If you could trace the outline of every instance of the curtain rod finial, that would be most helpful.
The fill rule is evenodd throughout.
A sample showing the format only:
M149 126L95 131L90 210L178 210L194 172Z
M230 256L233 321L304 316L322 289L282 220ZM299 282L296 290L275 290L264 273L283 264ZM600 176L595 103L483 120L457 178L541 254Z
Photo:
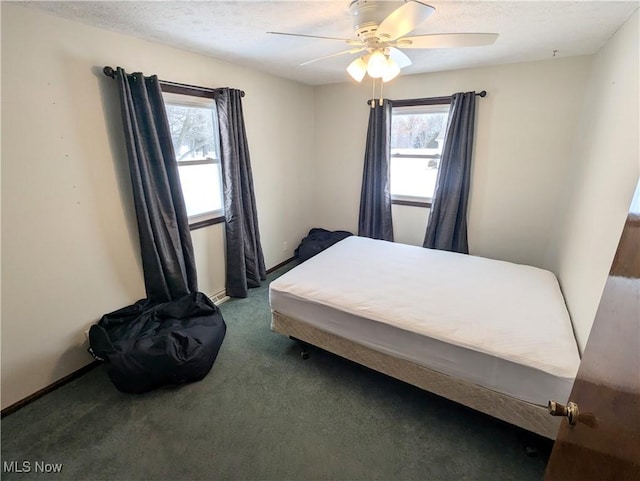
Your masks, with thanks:
M103 69L103 73L107 76L113 78L115 78L115 72L113 68L109 66L105 66Z

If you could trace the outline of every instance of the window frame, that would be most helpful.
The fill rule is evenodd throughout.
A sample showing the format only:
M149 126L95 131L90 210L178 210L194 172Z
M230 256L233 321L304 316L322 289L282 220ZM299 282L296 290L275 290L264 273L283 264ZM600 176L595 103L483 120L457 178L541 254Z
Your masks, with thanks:
M215 103L214 90L195 86L178 85L173 83L160 81L160 86L163 94L175 94L194 97L211 99ZM190 231L225 222L224 205L221 209L188 217L189 227ZM176 160L177 165L184 164L198 165L207 164L221 164L221 159L203 159L180 161ZM220 134L213 132L217 136ZM221 176L222 174L222 165L221 167Z
M450 105L452 100L451 97L439 97L435 98L426 98L412 99L392 100L392 119L393 117L393 108L415 107L439 105ZM392 205L396 205L426 208L431 208L433 199L429 197L412 196L397 194L391 194L391 201ZM401 157L412 158L411 154L390 154L390 159L396 157ZM419 156L421 158L441 158L441 156L429 155Z

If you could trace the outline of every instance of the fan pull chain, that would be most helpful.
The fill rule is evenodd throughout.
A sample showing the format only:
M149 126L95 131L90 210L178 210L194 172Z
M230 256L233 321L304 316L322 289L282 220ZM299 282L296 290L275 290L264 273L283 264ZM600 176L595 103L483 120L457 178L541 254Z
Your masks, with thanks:
M375 108L375 78L372 78L372 93L371 104L370 104L372 109Z
M379 105L382 106L383 104L383 92L384 80L383 82L381 78L380 87L380 92Z

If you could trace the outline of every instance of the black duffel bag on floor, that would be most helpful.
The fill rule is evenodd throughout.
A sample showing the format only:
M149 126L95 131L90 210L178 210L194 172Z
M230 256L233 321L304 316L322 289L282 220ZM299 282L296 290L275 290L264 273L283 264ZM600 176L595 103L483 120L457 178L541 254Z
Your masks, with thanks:
M299 259L301 263L305 261L343 239L353 235L351 232L345 231L331 231L321 228L312 228L306 237L302 239L300 244L295 251L295 254Z

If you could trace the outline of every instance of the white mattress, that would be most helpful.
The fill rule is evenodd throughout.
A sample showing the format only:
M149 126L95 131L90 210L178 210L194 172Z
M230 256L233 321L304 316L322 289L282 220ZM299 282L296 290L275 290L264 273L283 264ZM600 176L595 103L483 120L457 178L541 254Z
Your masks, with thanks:
M408 360L443 373L537 405L546 406L548 400L567 401L580 360L571 322L555 276L550 272L537 268L489 259L353 236L338 243L276 279L270 286L270 303L273 310L385 353Z

